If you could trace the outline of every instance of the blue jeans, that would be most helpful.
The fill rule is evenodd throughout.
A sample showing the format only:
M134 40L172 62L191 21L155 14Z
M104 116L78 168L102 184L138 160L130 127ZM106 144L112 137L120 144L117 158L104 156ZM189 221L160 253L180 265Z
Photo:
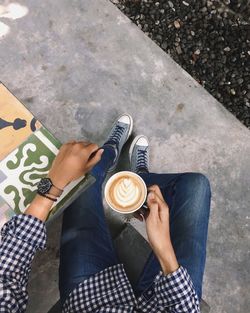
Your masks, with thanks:
M105 219L102 200L102 185L108 169L111 165L115 156L114 150L110 147L105 147L102 159L94 168L92 172L96 179L95 183L86 191L79 196L66 210L63 217L60 254L59 283L61 302L63 304L70 292L81 282L93 275L119 262ZM186 268L190 275L199 298L201 300L202 290L202 284L206 255L206 246L211 194L209 181L204 175L196 173L172 174L159 174L145 173L141 175L147 185L158 184L170 209L170 223L171 239L179 264ZM160 264L152 251L147 261L136 285L132 286L137 297L152 287L153 280L160 270Z

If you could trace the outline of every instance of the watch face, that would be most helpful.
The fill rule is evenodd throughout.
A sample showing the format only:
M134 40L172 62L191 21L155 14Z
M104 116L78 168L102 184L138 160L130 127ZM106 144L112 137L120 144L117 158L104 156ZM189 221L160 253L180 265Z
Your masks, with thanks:
M43 194L49 193L48 192L51 188L52 187L52 183L50 179L48 178L42 178L38 185L38 191L42 193Z

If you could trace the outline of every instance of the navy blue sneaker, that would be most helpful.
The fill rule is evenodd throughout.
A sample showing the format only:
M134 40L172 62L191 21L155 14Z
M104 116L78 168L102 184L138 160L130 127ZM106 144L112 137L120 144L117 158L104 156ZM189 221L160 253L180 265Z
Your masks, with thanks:
M131 171L132 171L138 174L143 173L148 173L149 171L149 142L147 137L142 135L136 136L132 143L129 152L130 163Z
M107 141L104 143L104 147L106 145L112 146L115 149L116 155L113 165L109 168L108 172L110 172L114 170L118 162L121 151L124 145L128 139L132 132L133 126L133 121L132 117L128 114L124 114L120 116L119 116L112 127Z

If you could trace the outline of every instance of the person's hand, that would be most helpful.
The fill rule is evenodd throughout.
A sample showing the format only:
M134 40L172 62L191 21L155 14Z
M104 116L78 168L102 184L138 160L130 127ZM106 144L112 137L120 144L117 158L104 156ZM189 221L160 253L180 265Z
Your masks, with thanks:
M48 176L52 181L55 186L63 190L65 186L72 181L77 179L89 171L100 161L103 149L97 150L99 149L97 145L89 142L85 142L81 141L77 142L73 141L62 145L56 157L53 162L50 170Z
M159 187L156 184L148 188L149 193L147 199L147 205L150 211L145 215L146 228L149 242L161 265L163 272L166 274L173 272L178 269L179 266L172 245L170 236L169 215L169 210L168 206L163 197Z

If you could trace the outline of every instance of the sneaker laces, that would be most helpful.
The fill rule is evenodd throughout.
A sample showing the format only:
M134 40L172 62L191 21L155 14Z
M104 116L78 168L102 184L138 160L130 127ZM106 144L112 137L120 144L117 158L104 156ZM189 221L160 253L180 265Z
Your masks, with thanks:
M125 128L121 126L117 125L116 125L114 130L110 136L107 142L105 143L108 144L116 144L116 146L119 142L124 132Z
M139 171L144 170L148 171L148 155L147 150L138 150L137 158L137 162L136 171Z

